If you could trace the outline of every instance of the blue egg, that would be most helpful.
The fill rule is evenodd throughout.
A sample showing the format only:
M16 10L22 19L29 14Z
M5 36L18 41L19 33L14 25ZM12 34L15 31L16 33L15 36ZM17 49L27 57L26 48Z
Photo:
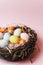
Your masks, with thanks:
M4 40L0 40L0 47L4 47L8 46L8 42L7 41L3 39Z
M10 32L9 34L8 32L4 34L4 40L9 41L10 36Z

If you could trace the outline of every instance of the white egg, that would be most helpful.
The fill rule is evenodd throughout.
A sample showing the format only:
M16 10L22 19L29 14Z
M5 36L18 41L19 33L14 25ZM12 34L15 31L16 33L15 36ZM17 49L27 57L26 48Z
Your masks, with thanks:
M3 39L4 40L0 40L0 47L4 47L8 45L8 42L7 41Z
M10 36L10 32L9 34L8 32L4 34L4 39L7 41L9 41Z
M21 32L21 29L19 28L14 31L14 35L19 36L20 36Z
M21 36L21 39L25 40L27 42L29 38L28 34L26 33L21 33L20 38Z
M0 39L4 38L3 37L3 33L0 32Z

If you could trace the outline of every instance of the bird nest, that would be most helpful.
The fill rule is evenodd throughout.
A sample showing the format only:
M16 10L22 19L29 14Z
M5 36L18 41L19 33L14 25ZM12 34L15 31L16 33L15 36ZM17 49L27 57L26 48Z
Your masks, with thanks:
M5 59L11 61L17 61L25 59L26 57L31 55L34 50L36 43L37 39L37 35L36 32L29 27L25 26L16 26L15 29L20 28L22 28L22 32L24 28L24 31L29 35L29 39L25 44L19 45L18 43L18 46L12 49L11 50L8 46L4 47L0 47L0 56ZM7 27L6 29L8 29ZM11 33L11 35L12 35L12 34Z

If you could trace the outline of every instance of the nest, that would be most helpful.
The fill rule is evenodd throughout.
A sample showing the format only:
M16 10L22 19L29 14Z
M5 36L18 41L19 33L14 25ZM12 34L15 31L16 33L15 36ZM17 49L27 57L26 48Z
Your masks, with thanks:
M35 31L30 28L30 27L25 26L22 28L24 28L26 33L30 35L30 38L28 42L27 42L23 45L19 46L14 49L9 49L8 47L2 48L0 46L0 56L5 59L11 61L17 61L25 59L26 57L31 55L34 50L36 43L37 39L37 35ZM20 27L21 26L17 26L16 28L15 26L15 29Z

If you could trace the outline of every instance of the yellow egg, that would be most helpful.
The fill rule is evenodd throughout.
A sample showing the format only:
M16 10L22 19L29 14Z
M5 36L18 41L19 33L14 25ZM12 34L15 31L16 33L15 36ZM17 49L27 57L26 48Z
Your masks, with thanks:
M20 38L18 36L12 35L10 38L10 42L13 43L19 43Z

